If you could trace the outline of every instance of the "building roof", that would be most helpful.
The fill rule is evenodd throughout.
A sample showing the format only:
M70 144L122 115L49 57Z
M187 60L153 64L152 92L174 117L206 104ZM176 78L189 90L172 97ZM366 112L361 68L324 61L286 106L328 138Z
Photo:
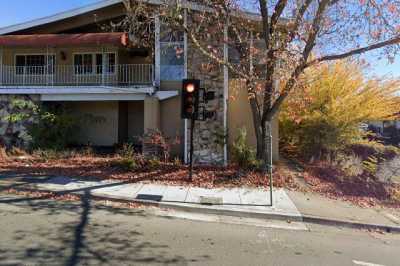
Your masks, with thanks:
M8 27L0 28L0 35L8 34L14 32L27 29L38 26L58 21L72 17L80 15L93 11L113 5L120 3L122 3L122 0L103 0L96 3L67 11L58 13L57 14L41 18L18 24L9 26Z
M38 47L43 47L50 46L48 47L63 46L90 45L105 45L128 46L128 37L126 33L84 33L82 34L46 34L24 35L8 35L0 36L0 47L15 47L19 46Z
M49 16L10 26L2 28L0 28L0 35L10 34L16 32L51 23L59 21L84 14L90 12L98 10L107 7L123 3L123 0L103 0L93 4L78 8L59 13ZM187 8L194 10L206 10L207 8L199 4L193 2L187 1L182 1L182 5ZM243 12L236 14L250 20L260 21L261 19L260 15L255 13L247 12ZM157 5L163 2L160 0L143 0L147 3Z

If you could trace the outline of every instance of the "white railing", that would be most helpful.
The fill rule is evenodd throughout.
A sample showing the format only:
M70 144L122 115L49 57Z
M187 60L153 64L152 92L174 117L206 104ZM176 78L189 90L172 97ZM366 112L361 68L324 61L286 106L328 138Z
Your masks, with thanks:
M152 84L154 80L154 70L153 65L147 64L134 64L130 65L80 66L67 65L45 66L16 66L0 65L0 86L24 86L28 85L45 86L94 86L98 85L111 86L126 86L146 84Z

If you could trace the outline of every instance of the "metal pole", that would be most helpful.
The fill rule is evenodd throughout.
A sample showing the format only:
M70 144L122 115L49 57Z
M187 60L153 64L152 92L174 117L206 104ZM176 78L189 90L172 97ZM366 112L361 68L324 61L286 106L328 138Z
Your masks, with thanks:
M190 143L190 156L189 161L190 159L189 174L189 179L192 180L193 172L193 152L194 146L193 142L194 134L195 120L193 117L191 120Z
M272 146L272 127L271 123L272 122L268 123L269 131L269 180L270 198L270 202L272 207L273 205L273 180L272 176L273 172L273 160L272 155L273 157Z

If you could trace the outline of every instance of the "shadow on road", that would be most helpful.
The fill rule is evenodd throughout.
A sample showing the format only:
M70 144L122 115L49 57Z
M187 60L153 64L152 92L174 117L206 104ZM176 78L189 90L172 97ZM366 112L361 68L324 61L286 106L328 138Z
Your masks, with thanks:
M14 221L14 225L10 226L12 230L8 238L4 235L0 244L0 265L19 265L23 264L44 265L63 265L67 266L82 265L135 265L139 264L186 265L190 262L209 260L207 256L189 259L182 256L168 253L169 249L168 245L148 240L146 231L143 227L143 221L150 219L144 210L139 209L115 208L95 203L91 196L90 189L81 189L82 194L79 201L64 201L52 200L49 196L27 197L9 197L0 200L0 209L5 206L7 207L0 220L0 226L8 221Z

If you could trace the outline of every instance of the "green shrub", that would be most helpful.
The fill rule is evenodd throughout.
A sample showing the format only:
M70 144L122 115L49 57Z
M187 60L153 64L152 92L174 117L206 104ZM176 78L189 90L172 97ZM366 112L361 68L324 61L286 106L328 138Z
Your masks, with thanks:
M121 148L121 149L118 150L118 154L123 158L133 158L135 155L135 150L133 144L128 143L124 143Z
M72 142L76 137L80 129L79 125L81 121L80 117L73 115L62 105L52 105L48 106L45 106L40 109L37 121L29 129L29 133L32 137L32 149L49 149L58 150L65 149L68 145L72 144Z
M124 170L131 171L136 170L138 167L137 160L136 162L135 158L122 158L119 162L119 166L123 168Z
M175 157L173 161L173 165L176 166L182 166L182 162L180 158L179 157Z
M232 156L233 162L237 164L240 168L246 169L250 169L259 168L260 164L256 157L256 151L250 147L247 143L247 132L245 128L241 128L240 130L239 128L239 134L232 145Z
M147 165L149 168L150 169L154 170L159 169L162 163L161 162L159 158L158 157L154 157L152 158L147 161Z

